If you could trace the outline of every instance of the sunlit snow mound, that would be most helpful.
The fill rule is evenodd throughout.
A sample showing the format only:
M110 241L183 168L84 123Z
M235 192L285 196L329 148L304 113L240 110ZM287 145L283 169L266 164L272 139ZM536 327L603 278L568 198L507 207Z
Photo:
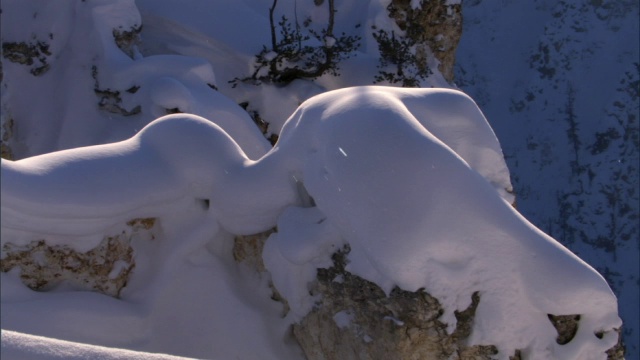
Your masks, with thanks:
M15 332L3 330L1 346L2 356L8 359L33 360L45 360L60 359L67 360L94 359L109 360L128 359L151 360L179 360L185 358L161 354L156 354L137 352L121 349L108 348L76 343Z
M449 90L360 87L329 92L307 100L285 123L276 147L258 161L250 161L233 139L213 123L191 114L170 115L154 121L132 138L118 143L68 150L13 162L2 160L2 242L26 243L41 233L83 250L96 245L92 235L101 234L110 226L127 218L152 216L171 223L186 209L232 234L252 234L277 225L278 231L268 239L264 254L265 265L272 275L274 284L293 308L289 320L299 320L314 305L305 285L314 279L316 267L328 264L330 254L347 242L351 248L347 270L381 286L388 293L395 285L411 292L422 288L440 300L445 311L442 319L455 329L454 311L466 309L474 292L481 293L471 340L475 344L495 344L504 360L518 348L531 359L602 359L618 339L613 329L620 326L616 299L604 279L592 268L513 210L509 177L498 142L477 105L463 93ZM574 340L563 346L556 344L556 331L546 315L581 314L580 326ZM213 237L201 234L174 239L176 246L202 250ZM212 232L219 228L202 226Z

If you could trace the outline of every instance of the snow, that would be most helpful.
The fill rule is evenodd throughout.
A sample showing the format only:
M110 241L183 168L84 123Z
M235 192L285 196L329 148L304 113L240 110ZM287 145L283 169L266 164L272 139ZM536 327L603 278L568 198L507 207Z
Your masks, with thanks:
M133 243L136 260L135 274L118 300L97 293L58 291L43 293L33 292L20 283L15 273L2 274L2 329L81 343L146 352L171 354L193 358L226 359L230 358L293 359L301 358L300 350L282 341L287 329L280 319L280 306L269 299L270 293L267 282L233 262L230 248L233 238L194 210L185 214L179 227L166 222L154 241ZM249 335L252 345L247 347L245 341ZM194 246L193 242L200 242L200 246Z
M130 264L124 261L120 260L119 260L115 262L113 266L113 270L108 274L108 278L110 279L114 279L119 276L122 271L130 266Z
M152 282L175 283L174 269L197 273L212 260L210 255L200 254L197 268L188 268L184 261L210 243L218 233L253 234L278 225L278 232L268 239L263 258L275 285L293 308L287 321L296 321L312 308L314 299L309 296L305 285L314 278L316 267L330 265L330 255L345 242L351 245L347 270L379 285L388 293L395 285L412 292L422 288L440 300L445 312L441 319L455 329L455 311L468 307L473 292L480 291L482 299L476 314L472 343L494 343L505 356L519 347L576 357L603 352L615 344L616 336L610 329L620 326L615 298L603 278L593 269L520 216L504 198L508 178L496 139L472 100L454 90L357 87L324 93L303 103L285 124L278 144L258 161L250 161L231 137L219 127L196 115L176 114L156 119L128 141L60 151L16 161L2 160L2 240L16 242L15 231L32 234L21 241L35 240L34 233L72 236L63 243L85 249L98 245L79 235L102 234L110 227L129 218L156 217L167 227L167 239L183 238L182 244L164 245L164 267ZM583 316L576 343L560 349L546 315L579 313ZM165 291L147 290L147 302L183 301L163 299ZM301 208L300 185L314 201L316 207ZM178 284L178 294L190 295L194 281ZM197 199L209 199L209 209L196 206ZM424 124L441 123L432 134ZM593 334L600 331L609 332L599 341ZM176 214L187 211L189 217L176 220ZM192 315L202 313L192 304Z
M269 51L271 52L268 52L263 56L265 61L271 61L277 57L279 55L275 52L273 51Z
M328 36L324 38L324 43L327 48L330 48L334 46L336 41L337 40L333 37Z
M539 314L585 313L585 322L579 327L585 340L595 332L620 326L615 298L602 276L555 241L538 230L517 213L486 180L449 147L420 124L396 94L412 93L416 96L422 95L421 103L436 109L456 102L461 113L451 112L451 118L441 111L438 120L455 128L456 119L466 119L467 123L485 123L468 97L450 90L402 90L370 87L338 90L317 96L305 102L283 127L281 140L275 147L276 154L306 154L299 161L303 166L300 177L326 220L319 225L333 224L339 231L334 247L326 247L326 239L319 242L318 254L337 247L344 241L350 244L348 271L374 282L388 292L395 286L411 291L422 288L440 300L445 310L442 318L452 331L455 326L454 311L466 309L474 291L481 291L483 300L476 313L478 321L474 328L473 343L493 343L506 354L518 348L548 349L576 358L608 349L616 338L615 333L599 344L586 342L569 350L557 346L545 316ZM267 266L277 288L287 288L290 282L280 280L276 269L283 260L269 261L270 252L265 254ZM269 239L284 247L279 234ZM295 258L293 266L299 267L304 258ZM279 224L278 228L287 233L286 224ZM537 343L532 342L531 334L536 334ZM466 101L470 106L459 106Z
M141 25L140 14L132 0L94 2L68 2L52 11L44 11L33 4L26 6L16 1L3 3L4 20L2 24L3 41L44 40L50 45L51 56L47 57L51 69L39 77L34 77L20 65L7 61L3 62L7 86L1 94L12 102L11 117L25 119L23 126L39 130L30 135L28 139L23 135L17 139L17 157L21 158L63 149L123 140L130 137L152 120L175 108L211 119L230 133L253 160L268 152L269 144L261 135L251 119L237 104L208 86L217 84L211 64L202 58L162 54L133 60L118 48L113 40L113 29L128 31ZM118 105L128 111L140 105L140 113L114 121L115 115L102 113L95 107L96 95L89 89L118 91L122 102ZM32 29L21 22L26 17L39 30L33 34L28 33ZM34 109L30 101L34 98L42 99L40 105ZM58 30L51 40L48 31ZM55 91L59 88L66 88L65 92ZM32 15L23 12L36 14L37 22ZM83 31L69 31L75 28ZM136 86L139 90L130 92Z
M275 173L277 166L265 169L265 165L253 165L240 148L220 127L198 116L177 114L159 118L130 139L121 142L49 153L14 162L2 160L2 203L3 231L33 231L58 235L83 235L100 234L110 226L136 217L162 217L167 207L179 209L183 206L195 206L197 199L209 199L212 205L211 211L218 215L218 220L235 233L251 234L269 229L275 220L272 208L278 209L293 201L295 192L286 186L290 181ZM246 183L254 176L262 177L267 184L274 184L269 193L261 194L260 183ZM255 204L250 215L242 207L247 201ZM277 177L282 184L270 180L271 175ZM83 246L95 247L97 243L87 244L85 240ZM231 187L242 188L234 192Z
M3 61L3 100L24 131L15 140L18 161L1 160L1 242L22 245L44 238L51 245L65 245L82 252L92 249L105 237L120 233L126 220L151 217L159 219L154 241L133 241L135 268L119 299L59 287L48 292L33 292L20 283L17 270L1 274L2 355L17 358L107 358L184 356L193 358L300 359L305 355L289 337L290 325L309 312L318 299L309 294L308 283L315 279L317 267L330 267L332 253L349 243L348 270L390 291L395 285L411 292L423 288L441 302L449 332L456 328L455 311L467 308L475 291L481 296L470 343L497 345L503 360L516 349L526 349L535 358L571 358L602 359L618 338L612 330L620 326L616 299L605 280L590 266L527 221L510 205L514 200L509 172L497 137L473 99L458 91L443 89L408 89L362 86L326 92L333 88L369 84L375 61L371 35L363 32L363 46L355 58L345 62L341 78L323 76L315 83L299 80L286 87L241 85L233 91L226 81L247 73L254 52L269 40L241 36L250 30L267 35L266 2L206 1L104 1L70 3L47 11L35 2L3 1L2 41L22 41L31 30L41 40L53 29L51 70L35 78L21 65ZM262 257L270 275L258 274L232 259L233 236L264 232L276 226L278 231L267 239ZM371 2L345 0L336 19L357 19L368 32L372 24L390 27L385 1ZM582 314L577 337L566 347L555 343L556 332L547 318L547 314ZM128 30L145 22L139 55L130 58L111 41L113 28ZM119 90L123 109L140 108L140 113L126 116L99 111L93 88ZM271 122L270 132L281 135L273 150L246 113L237 104L243 100ZM283 319L281 304L271 301L270 281L288 301L292 311ZM326 12L307 2L296 10L323 22ZM352 315L341 311L332 318L339 327L348 326ZM36 11L42 20L21 24ZM113 269L112 276L130 264L120 263ZM428 81L443 86L439 73ZM174 108L189 114L164 115Z
M337 326L342 329L343 328L348 328L352 322L353 320L353 316L354 316L351 312L345 310L341 311L340 311L333 316L333 319Z
M386 316L382 319L392 321L395 325L399 326L403 326L404 324L404 322L394 317L390 316Z
M186 358L161 354L144 353L121 349L108 348L75 343L66 341L20 333L13 331L2 330L2 337L1 346L2 356L8 358L18 358L26 360L63 359L67 360L78 359L105 359L103 360L118 359L163 360L177 360Z

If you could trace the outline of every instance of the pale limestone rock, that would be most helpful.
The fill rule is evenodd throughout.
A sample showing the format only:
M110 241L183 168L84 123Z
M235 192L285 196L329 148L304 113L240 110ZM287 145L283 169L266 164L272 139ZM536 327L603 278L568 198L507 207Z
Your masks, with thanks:
M426 47L431 50L436 59L440 62L438 69L447 81L452 82L454 75L455 54L462 32L462 4L450 4L444 1L423 1L420 7L413 9L411 0L392 0L388 7L389 15L406 34L406 36L421 46L418 50L418 57L423 57L425 64L428 53Z
M263 248L266 240L274 230L270 230L265 232L257 234L244 236L239 235L234 238L233 256L235 261L239 263L243 263L261 273L266 271L262 257Z
M235 262L242 263L260 273L266 273L267 271L263 261L262 254L265 243L268 237L276 230L272 229L258 234L244 236L239 235L234 238L233 255ZM272 292L271 298L275 301L281 302L283 305L283 318L289 312L290 308L286 299L284 299L275 287L272 282L268 282Z
M476 309L481 299L477 293L472 296L471 305L463 311L455 313L457 325L452 334L447 333L447 325L439 320L443 310L438 300L423 291L410 292L395 288L388 296L375 284L345 271L346 254L350 251L348 246L333 255L333 267L318 270L316 279L310 286L310 291L320 299L312 311L292 327L292 334L309 360L332 360L396 358L401 359L450 359L454 360L491 359L498 352L494 346L468 346L466 341L471 332ZM98 247L85 253L78 253L65 246L48 246L44 239L21 247L6 243L2 250L1 271L6 272L19 267L21 280L33 290L45 290L63 282L82 289L100 292L117 298L136 265L131 243L132 239L153 241L156 219L129 220L121 233L105 237ZM262 251L265 241L274 230L254 235L235 237L233 258L260 273L266 272L262 258ZM549 319L558 332L557 343L565 344L571 341L579 325L580 315L549 315ZM624 349L620 343L608 352L609 359L624 359ZM288 304L272 285L273 300L284 303L284 316L289 312ZM513 360L526 359L519 350L509 358Z
M25 246L17 246L7 242L2 249L3 256L0 262L0 267L3 272L7 272L15 268L19 268L21 281L31 289L45 291L63 282L76 288L103 293L117 298L125 286L135 266L135 260L131 243L134 237L137 241L151 240L155 238L154 231L155 219L136 219L129 221L120 233L104 237L101 243L95 248L85 253L77 252L66 246L57 245L53 246L47 245L46 238L33 242Z

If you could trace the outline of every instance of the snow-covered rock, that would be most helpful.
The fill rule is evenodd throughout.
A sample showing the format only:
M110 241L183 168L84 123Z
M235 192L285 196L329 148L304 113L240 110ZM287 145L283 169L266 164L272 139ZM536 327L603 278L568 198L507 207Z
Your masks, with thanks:
M456 330L451 333L447 332L447 325L440 320L443 310L438 300L421 290L410 292L395 288L388 294L374 283L365 280L344 270L349 248L336 252L332 257L334 266L317 270L317 280L312 283L310 291L320 299L312 311L293 327L293 333L303 349L308 359L369 359L390 358L413 359L489 359L498 352L497 347L490 345L467 345L479 299L477 294L473 294L473 299L468 308L456 313L457 325Z
M251 73L254 56L268 41L268 6L259 2L174 0L154 1L104 0L88 2L65 2L58 8L34 1L4 1L2 26L3 58L2 118L16 161L2 161L2 244L10 248L28 247L33 240L45 239L45 246L85 252L95 248L110 230L133 218L155 217L154 241L131 241L136 266L117 299L58 286L47 292L32 292L21 284L16 272L2 273L2 328L89 344L194 357L301 359L304 355L289 330L295 324L298 340L318 349L308 334L355 339L343 348L392 347L400 341L409 353L421 353L425 332L415 329L398 339L383 331L415 327L417 320L384 307L367 319L360 308L315 306L345 300L333 295L340 284L354 284L351 294L370 286L373 302L383 303L430 294L433 300L429 328L443 330L436 337L450 343L443 353L482 348L503 358L510 355L534 358L610 358L620 325L615 297L597 272L527 222L512 207L511 180L497 139L473 100L459 92L435 89L406 90L377 87L352 88L312 97L329 89L372 83L380 53L371 28L401 34L400 24L389 18L389 1L348 0L337 7L335 29L363 39L357 54L341 64L341 77L325 75L312 82L300 79L285 87L242 85L232 89L227 81ZM327 19L326 3L280 0L276 15L311 23L318 32ZM434 72L420 85L448 87L432 52L452 50L448 32L434 26L433 43L421 48ZM344 271L323 285L316 269L336 269L331 255L349 245ZM282 136L273 151L238 103L271 125L262 129ZM459 1L447 1L434 17L459 20ZM115 261L105 278L116 277L126 263ZM438 2L410 2L413 10ZM605 132L597 149L604 149L610 134ZM27 337L15 337L18 343L29 344ZM255 272L247 264L270 273Z
M533 358L605 357L605 351L617 344L619 321L615 297L602 277L568 250L530 224L510 206L509 176L493 132L473 101L463 94L452 90L359 87L324 93L305 102L288 120L274 149L257 161L249 160L240 147L219 127L202 118L184 114L168 115L153 122L131 139L116 143L61 151L16 161L2 160L2 244L28 242L41 232L57 235L54 241L89 250L98 244L91 239L125 217L153 217L175 228L185 224L177 215L182 212L207 219L192 240L184 241L171 253L171 267L207 244L218 231L245 235L267 230L277 224L278 232L270 236L264 248L264 264L272 276L274 286L291 307L290 321L300 320L312 309L315 299L308 294L307 283L314 280L316 268L330 265L330 255L346 243L351 247L345 270L376 284L388 295L395 287L412 292L422 289L440 301L443 311L439 319L451 333L458 326L455 314L468 308L475 292L481 296L469 340L469 345L495 345L502 359L520 349L531 353ZM547 315L581 314L581 324L573 342L559 346Z
M340 90L319 95L302 104L285 125L272 155L286 157L287 152L297 154L290 161L317 207L314 215L304 208L285 215L278 224L278 232L265 245L265 265L274 277L274 284L298 316L309 311L314 302L307 294L306 283L314 279L314 269L328 260L329 255L345 241L351 248L347 270L379 285L387 294L396 286L413 292L422 288L441 302L444 310L442 320L452 332L456 324L454 312L466 309L474 292L479 291L483 300L478 307L470 344L496 344L503 359L517 349L527 349L536 357L579 358L583 356L605 357L605 351L615 345L618 336L613 329L620 326L615 297L602 277L573 254L529 223L499 196L495 188L447 145L447 136L429 132L412 114L403 95L420 96L425 106L435 108L456 102L461 112L442 113L436 118L444 124L455 124L460 117L470 124L481 124L486 121L470 99L459 93L446 90L401 90L371 87ZM580 345L580 340L562 348L557 345L546 314L583 314L581 332L577 337L586 341L605 328L609 329L608 340L601 343L601 348ZM300 250L288 256L293 242ZM302 226L305 236L294 238ZM465 133L449 129L448 135ZM307 220L310 215L315 218L315 224Z
M122 231L112 233L104 238L95 248L85 252L81 252L64 245L50 245L53 239L49 238L45 235L38 241L34 240L29 244L18 246L10 242L3 242L0 264L2 272L17 271L22 282L33 290L44 291L52 289L61 284L70 288L87 291L95 291L112 296L117 297L122 289L126 284L135 265L131 241L148 241L155 239L152 230L156 219L150 219L135 219L127 222Z

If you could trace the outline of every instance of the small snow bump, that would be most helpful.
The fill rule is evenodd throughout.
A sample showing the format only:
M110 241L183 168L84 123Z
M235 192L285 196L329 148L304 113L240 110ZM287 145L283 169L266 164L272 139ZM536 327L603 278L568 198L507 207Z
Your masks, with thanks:
M392 316L386 316L382 319L385 320L389 320L393 322L398 326L404 326L405 323L402 321Z
M347 310L342 310L334 315L333 318L334 321L339 328L342 329L349 327L353 319L353 313Z
M122 272L125 268L126 269L129 265L130 264L122 260L118 260L113 264L113 268L111 272L109 273L108 278L112 280L118 277Z
M331 48L335 45L336 41L336 40L334 37L328 36L324 38L325 45L327 48Z

